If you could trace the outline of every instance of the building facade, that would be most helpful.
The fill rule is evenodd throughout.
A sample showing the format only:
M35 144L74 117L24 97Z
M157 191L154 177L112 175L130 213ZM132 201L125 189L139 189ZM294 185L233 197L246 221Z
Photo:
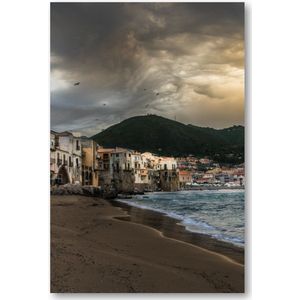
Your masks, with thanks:
M81 140L79 135L74 133L68 132L56 133L58 132L51 131L50 136L50 185L61 184L65 184L69 183L74 184L82 184L82 157Z
M165 191L177 191L179 188L179 179L177 167L177 162L175 158L171 157L160 157L158 161L158 166L159 178L158 189Z
M97 186L99 186L99 182L100 172L97 157L97 150L98 146L96 142L88 138L84 137L82 139L81 137L82 155L82 185Z
M179 173L179 180L180 188L184 188L188 185L192 184L193 180L192 182L192 173L190 171L184 170L180 170Z

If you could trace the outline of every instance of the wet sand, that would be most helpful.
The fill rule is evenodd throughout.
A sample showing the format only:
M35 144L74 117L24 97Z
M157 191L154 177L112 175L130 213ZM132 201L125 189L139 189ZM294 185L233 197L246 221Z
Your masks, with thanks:
M168 237L183 241L224 255L230 258L239 263L244 264L244 249L233 244L221 241L204 234L197 233L186 230L184 226L180 224L180 221L168 216L158 212L150 210L138 208L116 200L111 202L114 206L123 208L127 212L128 216L120 217L118 219L126 221L129 221L149 226L158 230L166 237Z
M244 293L244 277L243 254L229 244L223 246L215 241L209 241L197 234L188 235L182 226L176 225L176 220L141 209L120 208L104 200L97 198L78 196L51 196L51 292L55 293L64 292L193 292L218 293L227 292ZM202 247L207 244L206 249Z

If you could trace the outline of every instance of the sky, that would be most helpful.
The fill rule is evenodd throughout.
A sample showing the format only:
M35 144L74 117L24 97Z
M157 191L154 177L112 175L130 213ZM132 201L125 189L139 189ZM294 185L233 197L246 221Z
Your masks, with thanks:
M51 3L51 17L50 34L51 38L50 77L51 107L51 129L58 131L71 130L90 136L99 132L110 126L130 117L138 115L155 114L184 123L205 127L221 128L244 124L244 3Z

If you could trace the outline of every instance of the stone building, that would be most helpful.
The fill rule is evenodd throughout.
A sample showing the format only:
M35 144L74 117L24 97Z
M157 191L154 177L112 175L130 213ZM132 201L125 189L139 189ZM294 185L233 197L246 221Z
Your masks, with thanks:
M135 178L134 174L133 161L131 156L133 151L127 149L116 147L118 148L103 148L99 147L97 151L97 156L99 167L100 176L99 177L99 185L104 188L110 186L114 187L118 192L134 192L134 184Z
M179 181L178 172L175 170L170 170L166 169L164 170L160 170L159 173L159 178L158 189L164 191L178 191L179 189Z
M60 133L51 130L50 137L50 185L59 184L65 184L69 183L76 184L74 183L81 184L82 182L82 168L81 142L79 134L73 133L67 131Z
M141 154L142 161L141 166L140 172L141 178L141 183L143 190L149 190L154 191L158 189L159 181L160 183L158 169L159 157L149 152L146 152Z
M142 164L144 169L141 170L141 179L144 184L145 182L145 188L152 190L175 191L179 189L179 181L177 167L177 162L175 158L171 157L162 157L154 155L150 152L146 152L142 154Z
M131 159L132 163L131 164L134 171L134 183L137 185L142 184L141 171L143 168L143 163L141 153L140 153L136 151L132 151L131 154Z
M118 192L129 193L133 192L134 190L135 175L134 172L134 165L132 157L133 151L127 149L119 148L118 147L111 153L111 157L113 172L113 182Z
M160 156L158 165L159 177L159 183L158 188L164 191L177 191L179 188L179 179L177 167L177 162L175 158L171 157L161 157Z
M97 150L98 146L96 142L86 137L82 137L81 139L82 151L82 185L97 186L99 186L99 180L100 172L97 157Z
M187 184L191 184L192 182L192 173L190 171L184 170L179 170L179 182L180 188L184 188Z
M98 185L104 188L112 187L121 193L130 193L136 191L159 190L170 191L175 191L179 189L179 180L176 160L171 157L160 157L148 152L142 154L136 151L117 147L115 148L108 148L98 147L97 152L97 158L99 169L99 178Z
M112 157L111 159L112 152L116 149L112 148L107 148L99 147L98 146L96 159L98 163L99 173L99 186L104 188L107 185L111 185L113 178L113 174Z

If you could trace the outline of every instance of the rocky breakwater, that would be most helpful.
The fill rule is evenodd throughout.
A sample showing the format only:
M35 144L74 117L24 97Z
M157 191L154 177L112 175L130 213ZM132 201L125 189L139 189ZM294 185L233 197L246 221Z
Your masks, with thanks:
M88 196L99 197L107 199L113 199L117 197L117 193L116 190L111 187L105 187L103 190L101 187L89 186L84 186L77 184L67 184L63 185L55 186L51 187L51 195L81 195Z

